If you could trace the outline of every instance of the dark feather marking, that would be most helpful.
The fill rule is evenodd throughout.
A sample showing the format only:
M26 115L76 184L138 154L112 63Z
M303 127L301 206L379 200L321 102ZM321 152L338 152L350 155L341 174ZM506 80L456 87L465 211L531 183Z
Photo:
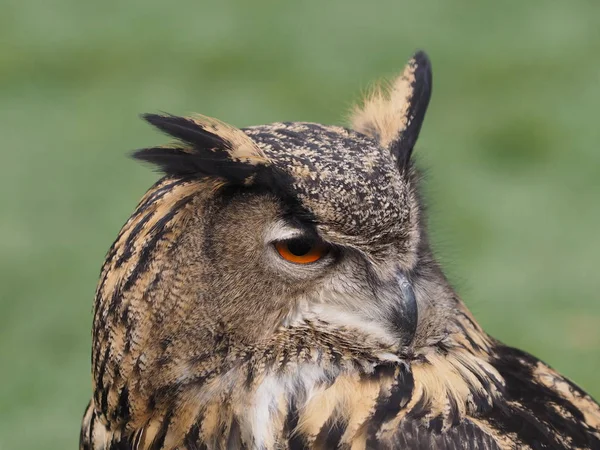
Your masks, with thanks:
M175 390L185 390L191 387L196 386L201 386L214 376L220 372L216 369L209 371L200 373L192 377L185 382L180 384Z
M122 309L119 315L119 317L117 323L126 326L128 326L130 317L129 315L130 311L130 305L126 304Z
M419 421L425 417L430 411L431 402L423 395L416 403L408 413L407 416L412 420Z
M167 433L174 413L172 409L169 409L167 413L164 415L163 420L159 429L152 443L148 448L148 450L159 450L163 449Z
M94 349L93 362L94 360L93 374L103 374L107 361L106 362L109 348L105 348L100 345L96 345ZM102 328L96 327L96 329L100 330L104 333L109 332L105 325L105 320L101 316L97 323L102 326ZM104 358L102 356L104 351ZM100 342L100 340L97 341Z
M240 426L239 422L236 417L233 417L228 432L226 447L227 450L246 450L247 446L241 439L241 435Z
M220 136L208 131L196 122L191 119L183 117L171 115L147 114L142 114L142 118L155 127L167 134L188 143L192 144L201 148L214 149L230 149L230 144Z
M471 325L474 330L478 330L479 328L478 324L475 322L474 322L472 318L468 315L461 311L456 311L457 315L458 315L463 318Z
M600 440L585 422L582 412L559 394L551 389L541 384L534 378L533 371L538 363L537 359L522 351L504 346L498 346L496 352L496 358L493 363L497 370L506 381L507 398L514 400L523 405L523 409L506 404L501 404L485 417L502 432L515 432L524 443L533 446L542 443L551 448L564 449L564 445L559 441L558 436L568 437L572 440L569 446L596 449L600 449ZM561 414L550 406L552 402L570 412L572 417Z
M326 343L328 351L328 353L331 359L330 358L331 363L335 366L339 365L340 362L342 358L342 354L337 350L333 344L328 342L329 343Z
M430 430L435 433L440 433L442 430L444 424L444 420L442 415L440 414L430 420L428 425Z
M462 333L461 334L469 343L474 350L476 351L480 351L481 347L472 339L464 326L461 322L457 320L458 321L454 321L455 325L459 328Z
M455 426L459 424L461 419L457 402L453 396L448 396L449 410L448 417L451 426Z
M479 450L502 450L492 437L479 428L470 421L465 420L458 425L443 433L436 433L425 428L422 422L410 420L403 420L391 441L388 445L382 445L379 447L397 450L409 449L414 450L430 450L434 449L445 450L462 450L466 449Z
M94 317L94 328L96 331L96 336L94 336L92 352L92 365L93 373L97 373L99 364L101 364L101 352L105 349L101 344L107 337L111 327L106 326L106 320L109 319L108 302L102 302L102 308L96 309Z
M143 228L146 223L155 215L156 211L151 211L146 214L139 220L131 231L126 240L121 247L123 251L119 257L115 262L115 268L121 267L123 263L128 261L133 254L135 242Z
M95 379L96 383L96 388L94 393L96 405L97 405L104 416L106 416L107 412L107 401L108 389L104 385L103 379L105 373L109 355L110 351L110 346L106 346L103 356L101 364L99 370L96 375Z
M111 440L108 450L131 450L135 449L132 442L132 437L129 438L122 437L115 439Z
M206 443L200 441L200 424L203 418L198 418L186 434L184 440L184 445L187 450L207 450L207 447Z
M120 247L116 246L125 232L125 227L123 226L117 237L109 249L105 258L105 261L102 267L102 273L104 274L100 282L97 290L100 292L102 291L105 284L106 279L110 271L106 270L109 267L117 252ZM134 212L134 216L136 215Z
M284 436L287 436L289 450L307 450L308 446L303 436L296 432L297 427L299 422L299 412L297 406L293 402L289 408L284 424Z
M120 421L127 422L130 418L129 390L127 385L125 385L120 392L118 401L117 406L114 412L114 418L118 418Z
M431 96L432 84L432 79L431 64L425 52L419 51L413 57L414 62L411 63L416 65L414 74L415 80L412 85L413 91L407 113L408 123L406 128L390 146L390 151L396 158L401 169L406 169L412 152L420 131Z
M165 228L167 224L183 207L189 203L194 196L190 195L179 200L162 218L158 220L148 232L152 237L140 251L138 262L125 282L123 286L123 292L127 292L135 283L143 273L147 270L150 259L157 245L163 240ZM111 307L115 307L117 305L111 305Z
M377 434L383 423L397 415L400 411L409 401L413 393L414 385L414 378L407 364L402 364L396 368L397 373L389 394L384 391L380 393L377 399L374 412L369 422L367 448L375 448L377 445Z
M94 326L101 334L95 338L97 342L104 342L112 329L106 325L106 321L111 320L115 316L116 310L122 299L122 295L120 283L117 284L111 294L110 301L104 302L106 311L101 314ZM103 346L98 346L96 354L96 362L98 362Z
M291 224L300 228L308 228L307 231L312 231L316 233L313 228L309 228L318 223L316 216L306 208L302 204L295 193L292 188L293 181L290 175L278 169L269 167L257 172L252 186L227 185L221 188L220 193L219 200L225 203L240 195L251 195L253 196L264 195L274 196L281 200L281 205L284 210L283 215Z
M158 405L170 397L173 393L177 392L179 385L177 384L169 384L156 388L148 400L148 410L155 410Z
M136 159L157 165L165 174L179 176L218 177L231 182L241 184L257 171L257 166L239 161L228 159L224 156L219 156L216 151L205 149L197 149L194 153L190 153L182 149L172 148L154 147L156 148L147 148L136 151L132 156Z
M149 294L155 290L158 285L162 280L163 279L162 272L158 271L155 275L151 282L147 285L144 291L144 296L148 296Z
M329 449L333 450L338 448L342 437L347 427L347 422L341 420L337 420L332 416L322 426L313 444L313 448L321 448L329 450Z
M149 189L149 192L155 189L146 199L139 203L136 209L140 214L153 204L157 203L167 194L177 187L185 184L193 180L193 177L172 177L166 176L162 178ZM168 181L170 181L159 188L158 186Z
M242 361L247 370L245 381L244 385L246 389L250 389L254 381L257 369L255 362L251 361L253 354L249 352L244 356Z
M110 388L106 387L101 391L100 408L100 409L104 417L108 417L109 413L108 408L108 397L109 389Z
M283 374L286 370L289 362L291 358L291 349L287 347L286 346L283 350L283 354L281 358L278 362L278 366L277 373L279 374Z
M396 364L378 364L374 369L374 373L372 374L360 373L361 380L372 379L373 377L381 381L381 380L385 378L394 376L396 369Z
M481 414L493 408L493 404L489 398L485 395L481 394L478 390L471 389L471 394L477 413ZM504 390L503 386L497 382L494 377L485 378L476 370L470 370L471 374L481 383L484 392L491 392L490 384L493 382L496 388L501 392Z
M93 432L96 419L96 413L95 408L92 412L89 424L87 429L82 427L80 434L80 442L81 450L91 450L92 440L93 436ZM92 402L90 401L87 406L85 412L91 407Z
M132 446L133 449L138 450L140 447L140 443L145 434L145 429L146 428L142 427L140 429L136 430L133 434L131 438Z
M125 327L125 343L123 349L124 356L130 353L132 344L134 343L134 331L136 328L136 322L135 315L131 315L129 312L129 305L126 305L123 309L121 318Z

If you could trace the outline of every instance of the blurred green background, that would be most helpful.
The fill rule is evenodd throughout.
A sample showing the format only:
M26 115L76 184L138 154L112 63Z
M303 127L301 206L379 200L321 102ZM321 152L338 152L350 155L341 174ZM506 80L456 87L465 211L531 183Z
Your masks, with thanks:
M372 81L398 72L415 48L427 49L434 64L434 95L416 153L427 174L426 188L435 245L454 284L481 323L494 336L536 354L600 398L600 278L598 274L600 247L600 131L600 3L596 1L412 2L389 1L201 2L34 0L3 0L0 15L0 201L0 449L76 449L81 413L91 393L89 360L92 299L103 256L138 200L158 175L127 158L129 150L166 141L138 119L138 113L164 111L181 114L197 111L240 126L288 119L342 124L352 104Z

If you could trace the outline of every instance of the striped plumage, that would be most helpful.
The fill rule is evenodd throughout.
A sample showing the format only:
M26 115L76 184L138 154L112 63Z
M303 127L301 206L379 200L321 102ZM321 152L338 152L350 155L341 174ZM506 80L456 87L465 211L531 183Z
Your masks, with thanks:
M148 191L108 252L96 294L92 357L94 395L86 411L81 432L81 449L406 449L511 449L515 448L600 449L600 406L580 389L533 356L505 346L486 334L451 288L430 251L418 191L418 174L409 160L430 96L431 77L428 59L419 52L387 93L377 92L353 115L353 130L307 123L279 123L239 130L207 117L145 116L153 125L178 139L178 144L139 151L136 157L158 164L167 175ZM319 261L303 266L286 262L275 254L273 243L304 238L328 246Z

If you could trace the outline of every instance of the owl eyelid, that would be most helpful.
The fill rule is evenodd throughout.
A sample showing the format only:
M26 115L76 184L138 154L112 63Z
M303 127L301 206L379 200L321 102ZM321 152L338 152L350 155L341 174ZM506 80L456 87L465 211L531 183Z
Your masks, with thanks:
M271 245L278 242L296 239L314 239L321 240L321 238L315 233L307 229L300 228L296 226L292 226L288 223L283 221L277 221L268 228L264 239L265 245Z

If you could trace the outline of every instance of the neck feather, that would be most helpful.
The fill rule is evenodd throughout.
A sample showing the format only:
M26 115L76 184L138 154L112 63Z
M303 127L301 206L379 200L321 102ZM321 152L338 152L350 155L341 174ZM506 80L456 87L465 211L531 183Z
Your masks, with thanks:
M450 427L466 415L480 413L491 408L503 389L503 379L489 362L488 357L493 342L474 321L466 309L459 304L454 321L444 339L427 348L403 350L377 341L367 334L361 336L354 330L337 330L333 333L326 322L308 322L303 325L279 330L268 346L230 347L213 370L205 370L201 383L196 376L193 383L183 377L174 385L161 387L153 397L154 408L128 424L134 429L144 430L143 440L148 443L160 438L175 446L184 441L209 443L239 441L255 448L274 448L281 442L300 438L305 444L324 445L331 433L324 433L336 425L342 432L337 437L340 443L366 443L374 431L393 430L407 414L441 429Z

